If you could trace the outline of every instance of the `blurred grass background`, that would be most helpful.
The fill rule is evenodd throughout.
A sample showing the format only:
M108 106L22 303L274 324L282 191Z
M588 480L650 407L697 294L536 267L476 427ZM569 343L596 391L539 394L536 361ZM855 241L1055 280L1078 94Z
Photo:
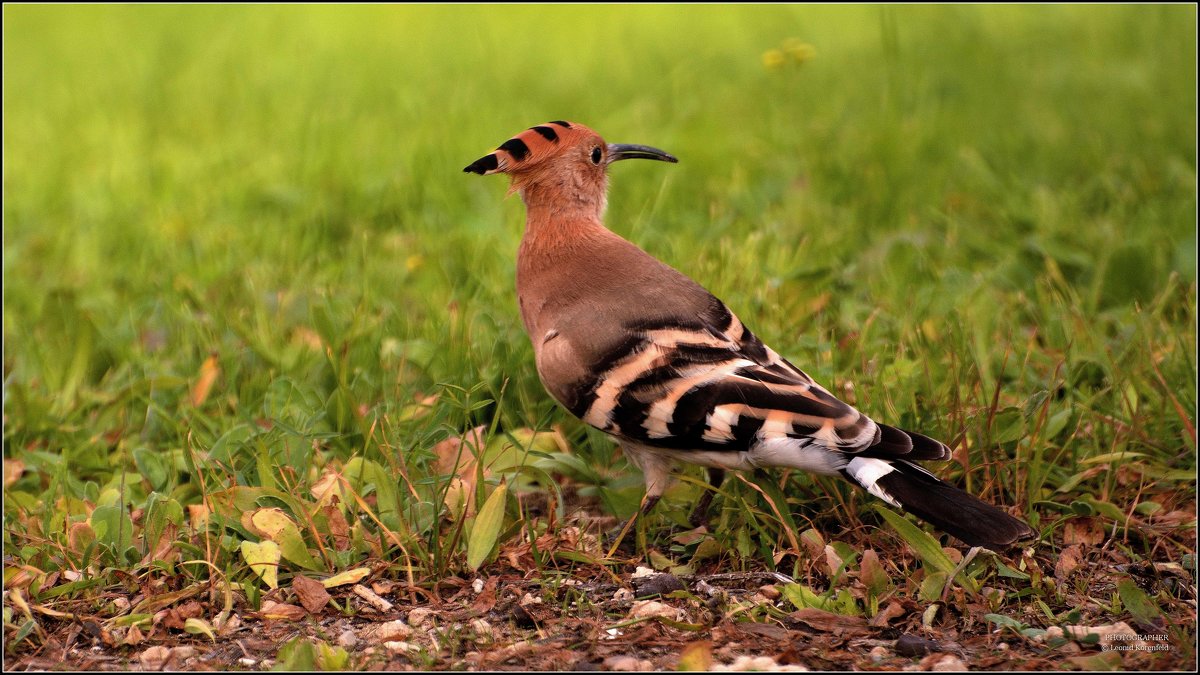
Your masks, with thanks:
M597 467L621 462L611 443L569 419L541 389L517 312L512 273L524 210L500 179L464 175L461 168L524 127L553 119L579 120L614 141L653 144L681 157L677 166L635 162L614 167L609 226L706 284L773 347L873 416L956 442L967 488L1035 512L1062 487L1085 489L1126 509L1137 499L1118 495L1112 473L1084 475L1087 459L1118 451L1142 453L1148 472L1194 500L1196 349L1196 11L1190 6L4 6L4 456L24 467L6 485L5 544L16 522L45 517L45 505L100 498L135 507L157 490L185 504L199 500L204 465L214 469L209 487L284 483L300 492L326 463L363 455L395 470L428 464L434 443L480 423L506 430L562 423L575 452ZM636 505L638 480L612 480L606 505L619 512ZM440 396L428 411L413 403L433 393ZM799 492L793 501L832 499Z

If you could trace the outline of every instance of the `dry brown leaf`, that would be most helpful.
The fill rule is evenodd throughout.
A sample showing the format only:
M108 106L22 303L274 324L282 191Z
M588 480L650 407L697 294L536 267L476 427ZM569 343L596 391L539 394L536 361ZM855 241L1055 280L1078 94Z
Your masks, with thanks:
M18 480L23 475L25 467L24 462L18 459L11 460L9 459L3 459L3 484L6 489Z
M295 621L300 620L308 615L307 611L303 608L299 606L283 603L276 603L272 601L264 601L259 612L254 615L264 620L280 620Z
M677 669L695 672L710 671L713 662L712 651L712 642L707 640L688 643L681 652Z
M190 392L190 399L193 407L200 407L207 399L216 380L220 373L220 369L216 354L211 354L201 366L197 379Z
M309 613L316 614L323 610L331 597L323 585L319 582L302 575L296 575L293 579L291 586L301 604Z
M1079 544L1094 546L1102 543L1105 539L1105 533L1098 520L1094 518L1073 518L1063 526L1063 542L1068 545Z
M1151 516L1151 520L1156 524L1160 524L1170 526L1179 526L1190 523L1194 523L1197 519L1196 513L1193 511L1176 510L1161 514L1155 514Z
M486 427L481 425L471 430L463 437L451 437L435 445L433 449L435 456L434 469L440 475L453 476L447 489L444 499L446 505L454 515L461 513L465 518L475 514L474 492L477 474L477 459L484 449L484 434ZM483 473L485 479L490 475L485 466Z
M68 530L68 545L72 550L77 552L81 551L96 540L96 536L89 523L81 521L71 524Z
M478 614L483 614L491 610L496 605L497 599L496 589L498 585L499 577L492 576L486 581L482 590L476 599L472 604L472 610Z
M865 618L845 616L813 608L805 608L792 612L788 615L792 620L797 621L817 630L825 632L843 632L866 633L868 624Z
M193 530L198 531L203 529L207 522L210 512L207 506L203 504L192 504L187 506L189 517L189 521Z
M1061 550L1056 561L1054 576L1056 581L1060 583L1067 579L1074 570L1078 568L1082 560L1081 546L1077 544L1065 547Z
M329 534L332 536L335 549L340 551L349 550L351 539L350 535L351 533L350 527L344 515L338 507L332 504L327 504L322 507L322 511L326 518L329 529Z
M135 624L130 626L123 639L122 644L131 646L135 646L141 643L146 638L138 626Z
M874 627L887 627L890 622L905 615L906 611L901 603L893 601L871 618L869 624Z

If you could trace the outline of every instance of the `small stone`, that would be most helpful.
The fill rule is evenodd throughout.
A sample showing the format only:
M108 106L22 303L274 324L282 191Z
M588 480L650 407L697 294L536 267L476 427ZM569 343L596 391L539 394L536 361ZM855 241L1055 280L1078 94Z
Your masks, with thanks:
M642 577L651 576L657 574L657 573L654 569L641 566L638 566L635 571L631 576L632 579L636 579Z
M408 613L407 621L408 625L417 628L421 627L427 624L432 620L433 614L433 610L426 608L414 608Z
M764 585L759 588L759 593L769 600L778 600L781 596L781 592L777 586L773 585Z
M170 656L170 649L160 645L148 647L138 657L144 669L149 670L161 670L168 660Z
M806 672L807 668L798 664L780 665L773 658L765 656L757 656L739 655L730 664L714 664L712 671L729 672L759 671L764 672Z
M383 647L390 653L395 654L406 653L412 651L418 651L420 647L405 641L388 641L383 643Z
M543 602L542 598L529 593L525 593L518 603L521 607L526 607L533 604L542 604Z
M662 573L639 577L635 577L633 581L638 596L665 595L678 590L682 590L686 587L677 577L671 574Z
M340 633L336 641L339 647L340 646L347 649L352 649L358 644L358 638L352 629L346 629Z
M470 625L472 632L481 637L485 637L489 639L493 638L493 630L491 624L485 620L477 618L471 621Z
M913 635L905 634L900 637L896 642L894 649L898 655L909 657L921 656L932 652L941 651L940 645L933 641Z
M961 659L956 656L949 654L945 654L932 667L932 671L956 671L963 672L967 671L967 666Z
M405 640L413 633L412 628L404 622L399 620L393 620L378 625L370 630L370 637L376 641L381 642Z
M245 667L252 667L257 664L257 660L252 658L244 657L237 660L239 664Z
M876 646L869 651L869 656L873 663L880 663L889 656L889 651L886 647L880 646Z
M484 582L482 578L476 578L472 583L472 590L476 595L482 592L484 588Z
M604 668L611 671L619 671L632 672L653 670L653 664L649 661L630 656L612 656L605 659L603 663Z
M657 617L661 617L676 621L679 621L680 610L661 602L647 600L634 603L629 613L629 618L633 619Z

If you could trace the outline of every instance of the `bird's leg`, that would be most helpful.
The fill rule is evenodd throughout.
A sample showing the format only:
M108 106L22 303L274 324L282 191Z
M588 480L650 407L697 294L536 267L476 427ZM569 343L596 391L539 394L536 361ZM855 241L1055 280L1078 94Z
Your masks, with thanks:
M627 522L616 536L608 552L607 557L612 557L624 539L628 532L636 523L650 512L660 499L662 495L647 493L644 497L638 510Z
M708 511L717 490L723 482L726 472L722 469L713 467L707 469L707 477L711 489L705 489L689 517L689 524L694 528L707 525L708 517Z

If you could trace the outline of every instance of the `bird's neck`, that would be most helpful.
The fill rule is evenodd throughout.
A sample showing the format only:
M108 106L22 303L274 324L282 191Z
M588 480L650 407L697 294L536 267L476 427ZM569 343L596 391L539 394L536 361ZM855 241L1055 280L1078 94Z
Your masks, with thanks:
M521 190L527 211L526 226L517 257L516 282L522 317L529 336L541 335L546 329L547 308L558 304L572 302L591 285L604 283L608 252L617 236L605 228L602 222L603 204L592 200L546 199L535 191Z
M521 258L550 256L555 257L567 254L590 241L608 234L602 220L606 204L605 194L601 192L597 194L574 190L562 190L560 186L546 186L538 184L531 184L518 187L526 208L526 226L520 253Z

